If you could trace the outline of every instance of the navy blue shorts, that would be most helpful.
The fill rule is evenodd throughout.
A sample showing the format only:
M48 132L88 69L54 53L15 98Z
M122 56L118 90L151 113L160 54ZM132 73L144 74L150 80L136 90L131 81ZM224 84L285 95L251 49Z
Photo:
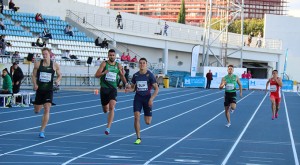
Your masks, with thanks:
M151 95L142 96L137 94L136 94L134 98L133 105L133 109L135 113L137 111L141 113L142 107L144 111L144 116L152 116L152 107L149 107L148 103L151 97Z

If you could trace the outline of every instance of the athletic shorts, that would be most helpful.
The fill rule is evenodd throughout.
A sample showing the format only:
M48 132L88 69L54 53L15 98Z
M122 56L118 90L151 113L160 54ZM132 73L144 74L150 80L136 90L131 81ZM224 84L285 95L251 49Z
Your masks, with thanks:
M100 87L100 97L102 106L108 105L107 104L111 101L109 100L113 100L117 101L117 89L115 88L106 88L102 87L101 89Z
M44 90L37 90L36 93L34 104L37 105L42 105L46 103L51 103L52 105L53 99L53 91L51 90L42 91Z
M281 99L281 98L273 96L275 95L270 95L270 98L271 100L274 99L276 104L278 105L280 103Z
M236 105L236 92L225 92L225 95L224 106L228 106L232 103L235 103Z
M151 97L151 95L150 94L145 96L143 96L136 94L134 98L133 104L133 108L134 112L138 112L137 111L141 113L142 108L144 112L144 116L152 116L152 107L149 107L148 103Z

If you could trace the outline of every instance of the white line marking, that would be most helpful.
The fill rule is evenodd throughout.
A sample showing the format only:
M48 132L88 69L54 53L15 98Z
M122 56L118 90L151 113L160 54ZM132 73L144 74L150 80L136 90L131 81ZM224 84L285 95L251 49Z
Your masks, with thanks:
M157 158L159 157L170 149L172 148L179 143L184 140L197 131L212 121L216 118L220 116L220 115L224 113L224 111L223 111L219 113L215 116L203 124L198 127L188 134L168 147L162 151L158 154L151 158L146 162L145 161L144 165L147 165ZM240 100L238 102L242 101L244 99L253 93L255 91L252 91L252 92L248 94L248 95L244 97Z
M80 155L69 160L63 163L62 165L65 165L71 163L71 162L80 158L89 154L97 151L101 149L111 145L125 139L135 135L135 133L134 133L114 141L103 146L99 147L95 149ZM220 97L220 98L214 100L197 107L194 108L184 112L180 114L163 121L148 127L140 131L141 132L142 132L157 126L174 119L186 114L202 107L212 103L219 100L223 98L224 97ZM168 106L173 106L178 104L180 103L176 103Z
M53 141L57 140L74 135L80 134L80 133L84 132L98 128L99 128L106 125L106 123L98 126L92 127L91 127L87 129L76 132L63 136L59 137L49 140L39 143L25 147L11 151L1 154L0 153L0 157L6 155L16 152L20 151L37 146ZM170 107L186 102L193 100L194 100L207 96L215 94L221 92L214 92L216 93L212 93L205 95L201 96L191 99L180 102L174 104L159 108L152 111L156 111ZM135 116L132 116L128 117L114 121L113 123L114 123L129 119L134 117ZM163 122L159 122L162 123L163 123L177 117L173 117ZM159 123L157 124L152 126L145 129L144 130L150 129L151 128L159 124ZM120 141L120 139L114 142L109 143L109 145L113 144L119 141ZM129 137L135 135L135 133L134 133L127 136L125 137ZM199 107L199 108L206 105L210 103L211 102L204 104ZM187 110L186 112L182 114L184 114L188 112ZM125 139L126 138L122 138L121 140ZM103 147L108 146L108 144ZM165 100L167 99L163 99L161 100ZM141 133L143 131L142 129ZM166 98L169 99L171 98ZM130 107L132 107L131 105Z
M33 152L33 154L40 155L54 156L59 155L59 153L47 152Z
M284 102L287 121L289 133L292 147L294 157L295 165L299 165L299 162L296 149L295 144L294 137L293 139L293 134L290 122L289 117L288 111L285 98L284 91L283 93L283 98Z
M91 117L103 114L104 113L97 113L95 114L90 115L74 118L70 119L54 123L49 124L46 126L50 126L59 124L71 121L77 120L79 119ZM17 131L7 133L3 134L0 134L0 137L7 135L8 135L12 134L26 131L38 128L41 126L35 126L37 127L33 127ZM181 95L167 98L159 100L154 101L154 102L158 102L168 100L174 98L175 98L183 96L189 95L191 94L184 94L186 95ZM202 98L202 97L218 93L220 92L216 92L214 93L209 94L194 98L195 99L190 99L190 101L198 98ZM134 107L132 106L127 106L129 107L120 108L117 110L115 111L118 111L129 108ZM95 106L93 107L96 107L101 106L99 105Z
M259 109L266 98L268 94L267 92L264 97L253 114L252 115L251 117L244 128L239 136L232 147L229 152L226 156L222 163L222 165L226 165L227 162L230 157L235 149L237 145L240 141L242 137L246 131L252 121L258 110Z

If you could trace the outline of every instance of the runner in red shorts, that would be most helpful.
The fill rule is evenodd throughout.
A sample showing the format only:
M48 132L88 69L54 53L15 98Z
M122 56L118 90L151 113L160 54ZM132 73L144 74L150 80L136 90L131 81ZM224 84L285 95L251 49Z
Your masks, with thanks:
M272 73L272 78L269 79L266 84L266 92L268 88L269 83L270 85L270 98L272 105L272 120L274 120L274 118L278 118L278 114L279 108L281 97L281 90L280 92L282 85L282 80L279 76L278 78L278 72L277 70L273 70Z

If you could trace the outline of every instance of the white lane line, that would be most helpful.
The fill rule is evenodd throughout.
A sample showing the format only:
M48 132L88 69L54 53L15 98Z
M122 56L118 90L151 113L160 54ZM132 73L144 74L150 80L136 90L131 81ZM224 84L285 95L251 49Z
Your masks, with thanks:
M212 121L218 117L225 112L223 111L219 113L209 120L195 129L191 132L182 138L171 145L162 151L158 154L151 158L146 162L145 161L144 165L147 165L157 158L159 157L166 152L182 141L184 140L197 131ZM240 100L238 102L242 101L244 99L253 93L255 91L252 91L252 92L248 94L248 95L244 97Z
M88 107L84 107L80 108L72 109L56 112L53 112L49 114L51 115L64 113L76 111L84 109L87 109L100 106L99 104L97 105ZM1 121L0 124L3 123L11 122L16 121L32 118L34 118L39 117L44 115L33 115L31 116L26 117L11 119L12 120ZM118 103L126 102L134 100L132 99L127 99L129 100L118 101ZM183 95L178 95L181 96L185 96L187 95L199 93L200 92L194 92L192 93L191 93ZM174 93L178 93L176 92L171 92ZM167 94L163 94L161 95L165 95Z
M295 146L295 142L293 136L293 134L289 118L288 109L286 103L285 95L284 94L286 92L281 92L283 93L283 98L284 102L287 121L289 133L292 147L294 157L295 165L299 165L299 160L297 155L297 151Z
M157 126L165 123L172 120L184 115L188 113L198 109L212 103L217 101L223 98L224 97L220 97L220 98L214 100L206 103L184 112L168 119L160 122L151 126L148 127L140 131L141 132L143 132L147 130ZM131 134L126 136L120 139L116 140L112 142L102 146L90 151L73 158L63 163L62 165L65 165L70 163L80 158L97 151L101 149L111 145L118 142L135 135L135 133L133 133ZM180 103L176 103L171 106L173 106L178 104Z
M77 102L73 102L65 104L55 105L55 107L66 106L70 105L79 104L90 102L98 101L99 103L100 99L100 96L98 96L98 98L93 100L89 100ZM1 114L14 113L27 112L28 110L32 110L34 109L33 107L31 108L24 109L22 110L12 111L0 112L0 116ZM178 90L174 92L165 92L161 94L160 93L157 97L165 95L177 93L181 93L191 91L193 90L182 90L178 91ZM123 97L131 97L135 95L133 94L129 94L122 96L118 96L118 98ZM191 93L189 94L199 93L206 92L204 89L203 91L199 91Z
M222 163L222 165L226 165L227 162L230 157L235 149L237 145L240 141L242 137L246 131L250 124L254 118L254 117L259 109L266 98L266 97L268 94L267 92L264 97L253 114L252 115L251 117L244 128L241 133L228 153Z
M1 154L0 153L0 157L6 155L19 151L20 151L37 146L50 142L61 139L63 139L63 138L75 135L91 130L98 128L99 128L106 125L106 123L101 125L93 127L83 130L69 134L49 140L39 143L25 147L11 151ZM194 99L191 99L179 102L174 104L159 108L152 111L157 111L163 109L177 105L194 100L207 96L215 94L221 92L214 92L216 93L212 93L205 95L193 98ZM132 116L128 117L114 121L113 123L114 123L129 119L134 117L135 116ZM143 129L146 130L153 127L154 126L158 125L157 124L150 127L146 128L148 129ZM132 134L127 136L129 137L135 135L135 133ZM201 105L200 107L201 107L208 104L208 103ZM20 131L17 131L14 133L18 132L22 132ZM166 100L167 99L162 99L162 100ZM141 133L143 131L142 129ZM173 118L169 119L170 120ZM112 144L114 143L109 143ZM166 98L168 99L170 98ZM132 107L131 105L130 107ZM161 123L163 123L162 121Z

